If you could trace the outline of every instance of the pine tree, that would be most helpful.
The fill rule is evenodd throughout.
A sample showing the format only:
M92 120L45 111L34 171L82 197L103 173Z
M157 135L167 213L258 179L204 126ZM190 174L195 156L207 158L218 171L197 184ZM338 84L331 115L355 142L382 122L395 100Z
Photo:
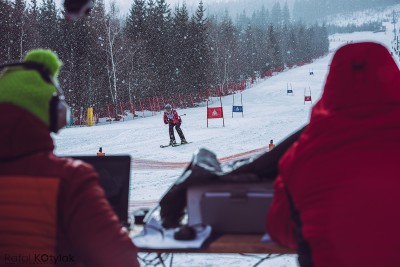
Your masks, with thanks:
M220 41L220 33L218 21L217 17L215 15L209 16L208 39L210 46L210 50L211 64L210 68L214 71L210 73L210 76L211 84L217 84L221 82L222 80L222 72L221 55L220 57L222 46L221 48Z
M11 40L11 28L13 23L12 18L10 15L11 14L13 9L11 3L7 0L0 0L0 59L2 59L2 61L10 61L13 59L11 53L12 48L11 47L12 45Z
M53 0L43 0L42 4L39 9L39 30L41 38L40 41L40 45L42 48L46 48L50 49L54 51L58 51L58 47L60 46L58 38L60 34L59 29L60 18L58 16L56 6Z
M171 39L173 35L170 31L172 27L171 16L171 11L165 1L166 0L148 0L148 10L146 19L147 31L147 53L151 58L151 71L158 75L154 85L148 95L154 96L163 94L167 95L168 90L172 87L170 78L172 74L172 70L170 66L172 60L171 45Z
M282 11L282 17L283 25L287 25L291 24L291 18L289 8L287 2L288 1L286 1Z
M27 32L25 11L26 5L24 0L15 0L13 7L13 11L11 14L11 19L14 23L11 26L10 42L11 44L11 58L16 61L21 61L26 51L25 43L27 42L26 37L26 32Z
M281 7L279 3L280 2L276 2L273 6L271 10L271 22L275 27L279 27L282 26L282 21L283 23L282 16L282 12Z
M91 75L92 71L91 67L93 58L91 55L93 48L90 35L90 29L89 18L76 21L71 21L61 20L60 25L60 35L57 37L60 44L58 53L63 62L63 67L60 73L60 80L64 88L69 88L67 95L66 93L67 100L71 107L76 111L85 111L89 106L93 106L93 100L94 92L93 79Z
M241 44L242 58L243 74L244 74L249 77L255 70L259 70L257 65L257 58L258 54L256 40L256 29L250 24L248 24L247 28L243 36Z
M101 110L104 116L108 111L106 111L107 105L111 103L112 99L109 88L109 77L108 68L106 62L108 62L108 54L106 48L107 33L106 32L106 22L107 17L103 0L97 0L93 9L92 9L91 13L86 22L87 28L86 28L89 46L89 50L86 55L87 65L86 63L87 72L86 70L87 78L87 87L89 92L88 99L88 104L93 106L97 111Z
M286 62L288 65L292 65L298 63L299 63L300 60L298 56L298 42L295 27L291 27L289 31L290 31L289 34L287 48L287 57Z
M191 49L190 45L194 45L190 43L189 28L189 16L187 8L185 4L180 7L178 6L175 10L175 15L173 21L174 38L172 40L174 49L173 54L173 61L174 63L172 67L174 69L173 78L173 90L170 90L170 94L179 93L185 93L185 89L190 85L191 57Z
M25 38L28 40L26 44L27 50L29 50L40 47L40 42L39 21L39 9L37 4L37 0L31 0L31 4L26 13L26 25L30 27L29 28L26 32L27 37Z
M124 31L126 36L128 61L125 67L127 77L126 77L128 88L128 96L129 102L135 105L135 99L147 96L152 89L156 87L155 82L157 78L153 68L150 67L153 65L153 60L148 53L148 40L149 36L148 9L144 0L135 0L132 4L130 11L127 18Z
M194 92L198 92L200 90L204 90L210 83L211 64L211 60L209 51L208 34L208 20L205 16L205 11L204 6L202 1L200 1L195 13L191 20L190 36L191 36L191 69L191 87Z
M274 68L278 67L282 67L283 65L282 53L280 45L278 42L277 34L274 29L273 25L268 26L267 41L267 51L268 59L267 63L270 64L266 67L270 67Z
M173 28L172 25L173 24L172 19L171 10L165 0L156 0L156 11L158 15L157 17L159 22L158 30L159 38L158 54L160 59L159 62L160 66L159 71L161 85L155 95L157 96L164 94L172 89L173 84L170 78L174 72L173 65L172 65L174 53L172 53L172 49L179 49L176 47L172 47L172 39L175 35L172 31Z
M145 26L146 12L145 0L134 0L133 2L126 21L126 26L125 31L129 38L136 41L137 40L144 40L145 38L146 24Z
M310 57L309 55L311 51L310 50L310 40L308 36L309 33L305 25L299 25L298 30L297 36L298 42L298 57L299 61L303 62L307 62L308 61Z
M236 35L237 37L237 32L230 17L226 13L220 26L221 28L221 44L223 48L222 59L223 65L222 63L223 69L223 79L220 83L226 83L232 81L236 78L238 65L241 64L237 60L237 42Z

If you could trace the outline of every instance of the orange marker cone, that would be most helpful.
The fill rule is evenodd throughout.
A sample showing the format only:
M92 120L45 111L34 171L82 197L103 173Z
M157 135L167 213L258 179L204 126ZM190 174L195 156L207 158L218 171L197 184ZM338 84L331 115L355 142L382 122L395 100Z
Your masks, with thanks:
M273 144L273 140L270 140L269 146L267 147L269 147L269 151L271 151L275 146L275 144Z
M102 147L100 147L98 153L97 151L97 156L105 156L105 153L102 152Z

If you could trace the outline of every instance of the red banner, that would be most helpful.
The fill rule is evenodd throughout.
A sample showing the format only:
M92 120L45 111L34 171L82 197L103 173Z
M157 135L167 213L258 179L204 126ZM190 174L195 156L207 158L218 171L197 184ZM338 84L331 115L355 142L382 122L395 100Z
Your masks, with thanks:
M211 107L207 108L207 117L208 119L219 118L223 118L223 111L222 107L214 107L210 108Z

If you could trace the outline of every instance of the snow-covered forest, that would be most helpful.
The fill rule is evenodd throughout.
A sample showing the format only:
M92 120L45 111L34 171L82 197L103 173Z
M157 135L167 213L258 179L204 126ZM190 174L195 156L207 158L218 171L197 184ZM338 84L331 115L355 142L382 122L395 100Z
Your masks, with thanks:
M271 17L278 5L282 10L286 5L291 12L293 20L298 21L303 21L304 23L311 24L318 20L324 20L327 16L331 16L344 13L347 14L367 9L373 9L377 10L382 9L391 5L398 4L399 0L244 0L203 0L207 11L210 14L223 14L227 11L233 17L243 13L247 14L250 16L262 9L269 10ZM194 0L185 0L191 6L198 1Z
M185 4L172 8L163 0L134 0L125 18L121 15L115 3L109 7L105 7L104 1L95 1L95 6L89 17L73 22L65 20L53 0L45 0L39 4L37 0L0 0L0 57L2 62L20 61L28 50L39 47L54 49L64 63L59 79L67 100L75 110L93 106L97 112L102 108L112 105L117 108L121 103L128 103L144 97L186 95L193 93L202 95L207 89L225 83L243 80L258 73L302 62L308 62L323 55L328 52L328 33L323 25L306 26L300 23L293 23L287 7L271 10L270 16L268 10L262 9L251 17L242 16L240 20L231 18L227 14L223 16L211 15L207 17L201 0L194 14L190 14Z
M371 8L379 9L391 5L397 4L400 2L397 0L349 0L296 0L293 7L293 17L297 20L302 20L308 23L313 23L318 20L323 19L328 16L337 14L341 13L345 13L350 14L354 12Z

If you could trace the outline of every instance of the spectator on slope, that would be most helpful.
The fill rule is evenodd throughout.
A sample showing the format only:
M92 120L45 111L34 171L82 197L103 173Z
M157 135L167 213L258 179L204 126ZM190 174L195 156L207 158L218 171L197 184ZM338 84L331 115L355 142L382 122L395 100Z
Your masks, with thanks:
M118 219L108 202L100 185L98 176L93 167L80 161L69 158L59 158L53 153L54 147L50 132L56 132L66 124L66 112L67 106L63 99L62 90L57 88L57 76L61 63L56 55L51 50L33 50L26 55L25 62L3 65L0 75L0 186L0 265L28 266L55 266L58 260L57 266L91 266L95 267L124 266L128 267L139 266L137 259L137 250L126 232L122 229Z
M273 148L275 148L275 144L274 144L272 139L271 138L269 145L268 146L270 152Z
M298 250L300 266L328 267L379 266L392 267L399 266L400 236L398 229L400 218L397 208L400 201L400 167L399 162L400 140L400 76L399 69L387 49L380 44L367 42L349 44L340 48L333 57L322 97L312 110L310 121L299 138L284 155L279 163L279 174L275 182L275 195L267 219L267 229L274 241Z
M169 124L170 145L175 145L176 141L174 133L174 126L180 138L181 142L181 144L186 144L187 142L185 138L181 128L180 128L182 121L176 110L172 108L173 107L169 104L168 103L165 107L164 117L163 115L164 124Z

